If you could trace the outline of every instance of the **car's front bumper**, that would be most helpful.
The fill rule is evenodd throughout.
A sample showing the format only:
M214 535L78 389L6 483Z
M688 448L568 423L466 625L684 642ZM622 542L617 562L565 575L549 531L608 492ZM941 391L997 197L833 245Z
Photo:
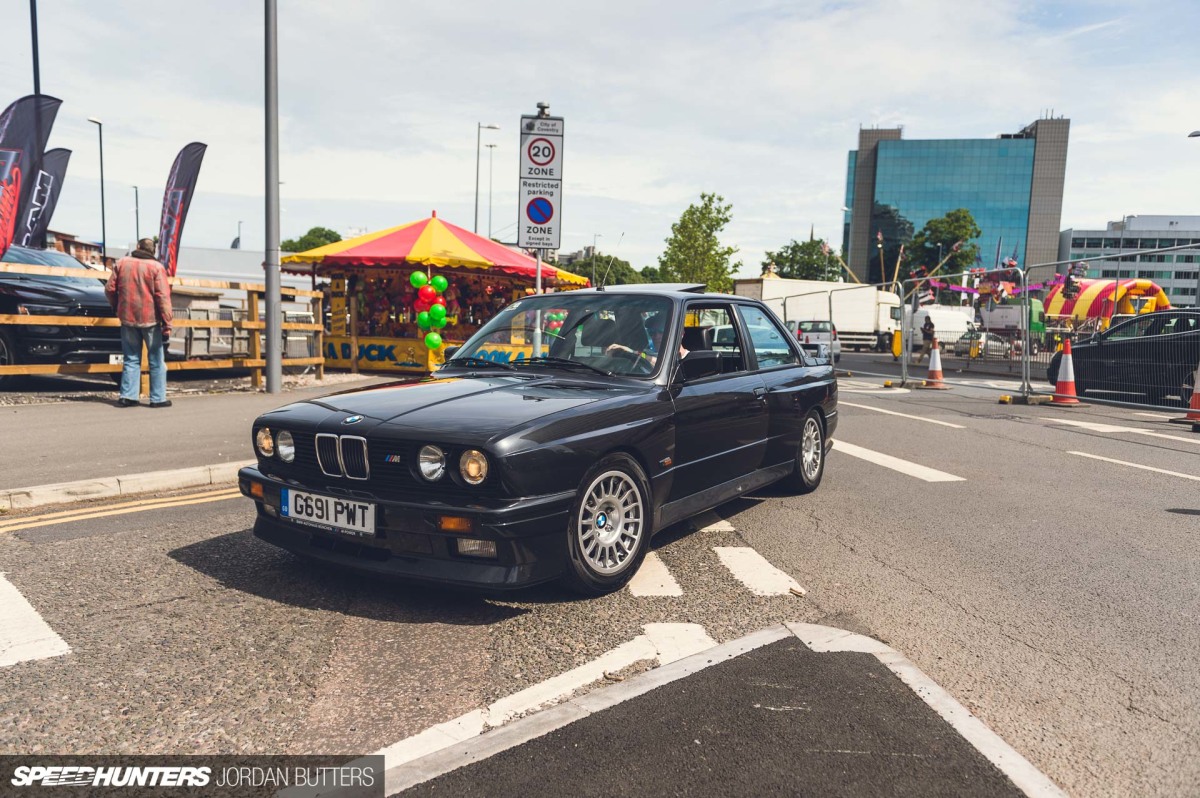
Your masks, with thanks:
M368 538L308 526L280 516L281 490L287 488L331 496L328 491L285 482L264 475L255 467L245 467L238 472L241 492L256 502L258 514L254 529L255 536L296 554L347 569L401 581L489 589L517 589L560 577L566 564L567 519L575 497L573 492L518 499L494 509L466 504L422 503L364 499L376 504L376 534ZM493 558L459 555L455 538L494 541L497 555ZM446 516L469 519L470 531L448 532L439 530L439 519ZM250 492L254 482L262 485L261 499Z

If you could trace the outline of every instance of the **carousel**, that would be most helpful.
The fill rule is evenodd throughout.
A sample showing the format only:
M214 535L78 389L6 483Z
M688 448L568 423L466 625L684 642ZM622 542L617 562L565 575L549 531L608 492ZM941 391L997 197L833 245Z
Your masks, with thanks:
M438 218L435 211L430 218L285 256L281 261L284 270L325 280L327 328L323 351L326 368L429 374L444 362L445 348L461 344L508 304L536 291L538 264L534 258ZM588 279L544 263L540 264L542 291L559 291L588 287Z

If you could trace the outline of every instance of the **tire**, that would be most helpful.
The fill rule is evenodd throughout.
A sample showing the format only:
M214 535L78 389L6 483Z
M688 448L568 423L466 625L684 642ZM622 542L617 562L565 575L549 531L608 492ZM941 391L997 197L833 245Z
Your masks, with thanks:
M799 494L807 494L816 490L821 483L825 462L825 425L818 411L814 409L809 411L803 420L801 442L797 452L795 469L788 479L792 492Z
M14 341L10 332L4 329L0 329L0 366L18 365L19 361ZM19 375L2 375L0 379L0 390L8 390L14 387L20 378Z
M582 480L570 513L567 529L567 571L562 581L571 590L587 596L600 596L620 590L637 571L648 550L652 528L653 510L650 500L649 482L643 469L631 456L615 452L603 458L590 469Z

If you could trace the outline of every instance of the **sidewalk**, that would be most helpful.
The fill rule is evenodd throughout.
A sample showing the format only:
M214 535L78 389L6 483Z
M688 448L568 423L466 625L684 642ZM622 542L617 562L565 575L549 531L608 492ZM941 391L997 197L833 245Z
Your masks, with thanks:
M107 393L88 401L0 406L0 493L10 489L253 460L250 435L252 420L263 412L292 402L392 380L375 377L346 382L342 381L274 394L250 393L171 396L173 408L117 408Z

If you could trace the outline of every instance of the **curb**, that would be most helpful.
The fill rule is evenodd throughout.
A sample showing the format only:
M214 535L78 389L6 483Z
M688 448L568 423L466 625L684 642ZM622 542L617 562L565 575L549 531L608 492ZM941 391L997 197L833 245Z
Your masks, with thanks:
M0 491L0 512L94 499L111 498L149 492L225 484L236 481L238 471L244 466L253 465L255 461L240 461L218 464L61 483Z

